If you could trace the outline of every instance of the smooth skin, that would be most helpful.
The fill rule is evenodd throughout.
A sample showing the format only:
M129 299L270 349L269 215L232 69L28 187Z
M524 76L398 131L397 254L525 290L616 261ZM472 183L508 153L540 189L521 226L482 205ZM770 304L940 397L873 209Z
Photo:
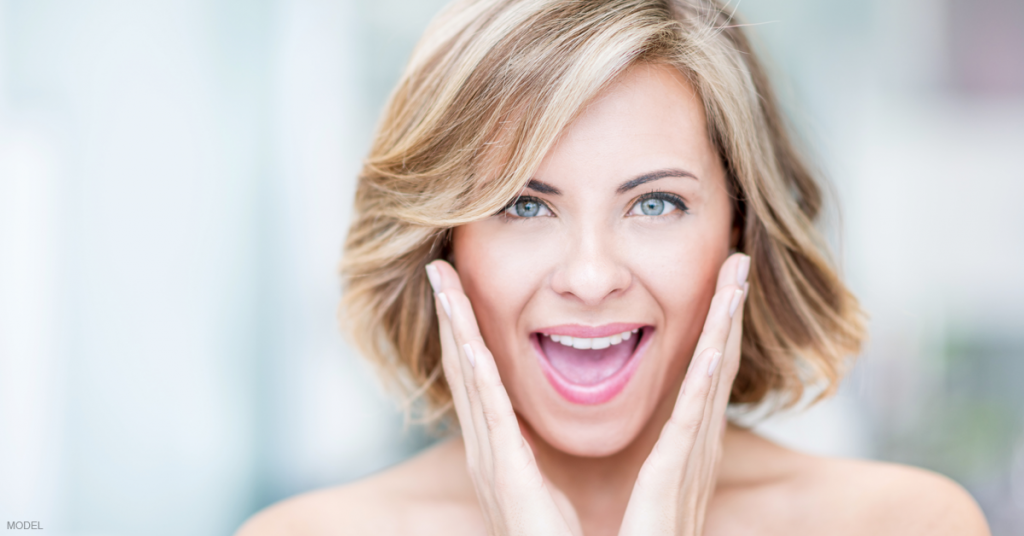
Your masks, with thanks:
M468 466L490 535L580 535L585 532L570 500L542 476L501 381L496 364L476 325L470 302L461 289L455 271L439 262L431 273L439 291L436 297L447 318L441 318L442 344L446 377L451 382L456 410L462 428ZM718 286L705 325L671 415L637 476L621 525L619 535L702 535L707 502L713 493L730 386L738 368L743 291L749 259L738 253L722 268ZM595 525L587 533L602 530Z
M264 510L241 528L239 536L277 534L614 535L875 534L988 535L986 523L973 499L956 484L934 473L894 465L815 457L786 450L723 420L729 392L738 367L747 257L728 253L738 237L722 165L708 139L702 105L685 79L669 67L640 65L628 70L585 109L550 150L524 196L538 205L513 204L506 212L454 229L453 266L439 260L427 270L435 291L445 371L463 436L448 440L387 471L350 485L305 494ZM654 334L636 372L623 391L604 404L575 404L561 397L543 376L530 334L547 326L571 323L595 326L613 322L641 322ZM675 171L627 189L630 181L665 169ZM641 210L653 194L664 202L649 204Z

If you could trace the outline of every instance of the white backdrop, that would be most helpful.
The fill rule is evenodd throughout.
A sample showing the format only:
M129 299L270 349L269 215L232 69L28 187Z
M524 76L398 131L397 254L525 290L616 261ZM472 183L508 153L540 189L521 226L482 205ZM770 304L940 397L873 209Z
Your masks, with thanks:
M366 367L341 340L333 318L338 295L336 269L358 168L377 114L421 30L442 2L408 0L121 0L0 0L0 521L39 520L48 535L212 535L229 533L257 509L294 493L355 479L409 456L429 441L419 430L403 430L400 417ZM817 2L810 0L747 0L741 7L781 76L783 97L832 180L843 218L826 222L848 279L871 315L872 341L839 397L804 413L781 416L758 427L764 434L808 452L906 461L949 473L979 497L999 535L1024 529L1024 399L1011 380L1024 373L1024 212L1018 207L1024 195L1024 84L1016 86L1014 64L993 67L1011 81L964 85L953 49L978 50L975 62L995 61L984 35L950 33L953 23L971 29L960 0ZM1024 12L1011 0L985 0L975 5L989 21L993 10L1024 36ZM996 27L998 50L1024 45Z

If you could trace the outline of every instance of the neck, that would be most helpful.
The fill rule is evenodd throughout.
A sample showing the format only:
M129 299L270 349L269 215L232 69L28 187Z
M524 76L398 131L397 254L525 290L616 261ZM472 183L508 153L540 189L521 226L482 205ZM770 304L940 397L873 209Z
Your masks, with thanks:
M532 438L531 444L540 470L551 483L565 494L573 505L587 535L616 533L623 517L636 479L643 464L652 450L674 406L675 396L669 395L663 400L645 426L633 441L623 449L609 456L601 457L583 457L565 453L550 445L530 430Z

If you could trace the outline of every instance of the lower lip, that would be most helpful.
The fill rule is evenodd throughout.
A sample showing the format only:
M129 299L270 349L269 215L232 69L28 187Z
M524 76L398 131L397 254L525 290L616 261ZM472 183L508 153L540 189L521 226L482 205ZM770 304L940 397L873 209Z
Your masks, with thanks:
M624 366L614 374L597 384L584 386L572 383L565 379L558 371L553 368L544 354L536 335L531 335L531 342L540 362L542 371L555 390L570 403L589 405L601 404L609 401L617 395L624 389L638 367L642 357L650 343L653 328L647 327L642 330L643 337L632 355Z

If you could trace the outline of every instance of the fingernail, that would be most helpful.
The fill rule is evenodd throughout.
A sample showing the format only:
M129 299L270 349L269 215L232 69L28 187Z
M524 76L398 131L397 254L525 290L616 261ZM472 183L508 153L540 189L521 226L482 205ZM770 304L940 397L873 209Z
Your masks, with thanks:
M713 375L722 355L721 352L716 352L713 356L709 365L708 371L708 375L711 376Z
M734 296L730 305L729 314L730 318L733 317L738 307L741 302L744 295L744 290L737 289L734 294Z
M431 264L427 264L425 268L429 282L431 286L436 294L440 289L441 280L440 279L440 275L436 267Z
M438 293L437 295L439 300L449 319L451 319L451 307L446 295L443 293Z
M471 366L475 368L475 356L471 347L469 343L463 345L463 348L469 361Z
M737 273L737 285L743 285L746 281L749 273L750 263L750 257L744 254L740 259L738 264Z

